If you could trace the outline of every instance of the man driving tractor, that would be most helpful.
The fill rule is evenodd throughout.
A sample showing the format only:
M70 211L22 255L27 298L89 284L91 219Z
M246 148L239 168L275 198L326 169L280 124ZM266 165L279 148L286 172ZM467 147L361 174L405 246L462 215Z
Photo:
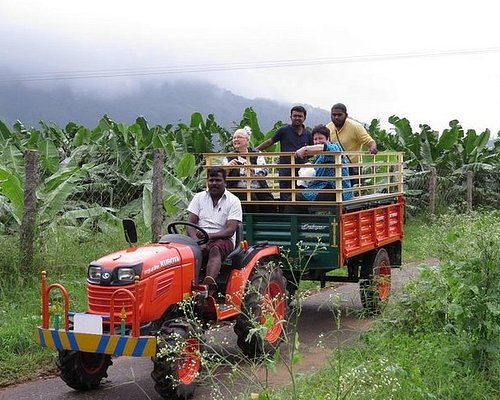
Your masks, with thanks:
M208 233L209 239L207 243L202 246L202 251L207 258L206 267L206 275L202 283L209 285L209 291L215 291L217 287L216 280L223 262L235 247L235 233L239 223L242 222L242 209L240 200L233 194L226 189L226 170L219 167L214 167L207 170L207 190L195 194L188 207L189 216L187 222L197 225ZM188 226L187 231L189 236L198 240L202 235L200 231ZM195 281L198 282L200 270L196 270Z

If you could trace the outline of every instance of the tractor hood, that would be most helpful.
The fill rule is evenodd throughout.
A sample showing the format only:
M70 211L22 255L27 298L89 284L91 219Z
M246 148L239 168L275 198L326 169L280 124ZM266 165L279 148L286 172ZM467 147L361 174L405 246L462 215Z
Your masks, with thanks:
M89 265L88 274L88 282L106 285L124 285L129 284L134 281L135 276L143 278L165 268L169 268L181 264L182 260L181 254L177 248L168 244L153 244L144 246L127 249L110 254L100 258Z

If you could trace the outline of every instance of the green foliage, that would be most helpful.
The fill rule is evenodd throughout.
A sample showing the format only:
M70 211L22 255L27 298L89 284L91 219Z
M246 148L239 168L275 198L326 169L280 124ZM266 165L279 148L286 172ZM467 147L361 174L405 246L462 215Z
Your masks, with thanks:
M395 127L389 132L379 128L379 120L373 120L368 129L370 133L377 142L380 149L389 149L403 152L406 166L405 175L405 189L409 211L426 210L429 202L429 170L435 167L438 178L438 197L446 210L451 205L462 207L466 197L465 174L472 170L474 185L473 202L476 207L481 206L496 209L500 206L499 196L500 188L499 170L500 160L500 142L498 138L492 149L487 146L490 136L490 131L486 130L478 135L472 128L465 133L458 121L454 120L449 122L449 128L440 133L431 129L428 125L420 125L420 131L414 131L407 119L391 116L388 121Z
M152 161L154 149L162 149L165 155L164 178L164 206L168 220L180 217L194 193L203 187L202 160L203 154L225 148L231 140L231 133L216 123L214 115L209 115L205 120L200 113L193 113L189 125L184 124L150 127L144 117L138 117L132 125L117 123L105 114L94 129L86 128L71 122L63 129L51 124L40 122L40 129L28 128L18 121L10 131L4 124L0 124L0 183L0 232L10 232L18 229L21 222L23 205L24 165L24 152L28 149L38 150L40 177L37 193L39 201L37 220L40 232L60 226L82 228L100 229L103 225L117 224L122 217L134 217L145 226L151 226ZM240 125L250 124L254 129L254 139L262 138L255 112L249 107L245 112Z
M85 229L71 230L60 228L46 232L43 242L37 247L34 272L28 271L21 265L17 237L0 235L0 343L0 386L8 384L34 376L41 372L54 369L54 352L47 349L41 348L34 340L35 327L40 324L40 312L41 298L39 272L46 269L50 283L57 281L65 286L70 294L70 309L76 311L85 311L86 305L85 275L89 262L103 255L122 248L126 245L121 229L91 234Z
M18 176L20 176L24 170L24 159L23 154L19 151L15 145L6 143L5 141L5 145L0 147L2 151L0 155L0 164L1 164L10 169Z
M64 129L41 122L40 129L27 128L20 122L16 123L11 132L4 124L0 125L2 154L0 160L0 233L17 229L21 222L23 206L24 162L23 153L28 149L38 150L40 176L37 194L39 201L37 221L41 232L59 226L86 228L100 226L104 223L117 223L119 217L137 216L148 227L151 223L151 185L153 149L163 149L165 155L164 184L166 188L165 209L172 218L178 215L192 196L193 192L202 187L201 166L202 153L214 151L216 144L227 142L231 135L217 124L213 115L209 115L205 121L200 113L193 113L189 127L182 123L175 127L171 125L150 127L144 117L138 117L133 125L128 126L114 121L105 115L93 130L69 122Z
M450 121L449 128L444 130L441 134L433 130L427 125L420 125L420 132L414 132L408 120L393 115L388 121L394 126L394 131L389 133L379 128L379 124L377 120L372 121L369 130L381 149L390 149L404 152L405 161L410 169L416 171L422 171L427 170L431 167L435 167L440 175L447 175L465 167L478 164L492 165L500 161L500 153L495 146L492 150L486 146L490 138L490 131L486 130L480 134L471 129L465 132L457 120Z
M252 135L250 139L250 143L252 147L256 147L259 144L268 139L274 135L278 129L284 125L281 121L276 122L271 130L267 132L262 132L258 122L257 115L253 109L250 107L245 109L242 121L238 124L236 128L242 128L245 126L249 126L252 131ZM278 151L276 144L271 146L265 150L269 152ZM229 140L226 147L226 151L230 151L230 142Z
M414 132L408 120L393 116L388 120L394 127L394 133L389 133L379 128L378 121L374 120L369 128L370 132L376 139L381 148L402 151L409 168L416 171L427 170L431 167L435 167L440 175L450 174L464 167L477 164L492 165L500 161L500 153L497 146L488 149L487 144L490 138L490 131L486 130L480 134L471 129L465 132L457 120L450 121L449 127L440 134L424 124L420 126L420 132Z
M462 350L464 362L472 362L473 366L486 370L495 369L500 372L500 309L498 301L500 297L500 234L500 215L496 213L488 213L480 216L471 216L454 222L454 228L449 232L445 245L444 254L450 256L450 262L444 265L443 274L448 282L451 296L448 311L451 326L446 326L458 334L465 334L468 339L467 344Z
M497 302L500 294L500 214L494 212L490 213L463 215L448 215L437 222L431 233L439 243L440 253L443 260L441 266L424 268L421 277L407 286L406 294L388 319L389 323L396 331L411 334L422 334L428 332L446 332L456 338L456 355L460 361L474 368L486 371L500 371L500 309Z
M24 184L24 152L29 149L38 150L40 181L37 193L43 214L39 220L41 231L61 223L67 226L95 226L102 218L112 222L113 217L138 217L146 226L150 224L150 189L153 149L162 149L165 155L164 184L166 191L164 207L169 219L179 217L193 193L203 188L202 153L230 149L231 133L216 123L213 114L204 119L200 113L193 113L189 124L184 124L150 127L144 117L138 117L133 125L118 123L105 115L93 130L71 122L63 128L41 122L39 128L27 128L20 122L15 123L11 131L1 123L0 150L1 185L0 196L0 232L13 232L20 226L23 201L20 191ZM394 133L380 130L377 119L368 128L381 147L404 151L408 169L405 176L409 211L425 208L428 202L426 172L431 166L436 167L440 175L439 190L447 194L442 203L449 204L465 196L464 175L469 170L474 172L474 203L496 208L500 203L499 157L500 144L488 149L489 130L477 135L472 129L465 133L457 121L450 121L450 128L439 134L423 124L420 132L414 132L407 120L392 116L389 121L394 125ZM279 120L269 132L262 132L255 111L248 107L236 127L250 126L253 132L250 143L254 146L271 137L283 123ZM84 218L84 210L89 210L89 218ZM275 151L277 146L270 146L269 151ZM98 209L102 215L95 215Z
M499 394L500 377L500 313L498 307L500 283L500 215L497 211L488 213L461 215L452 214L441 217L432 224L422 219L408 221L405 256L414 259L438 254L441 260L440 266L422 266L420 276L408 284L400 296L392 300L372 328L362 336L362 343L351 347L342 346L335 350L328 366L314 374L298 377L295 385L266 394L268 399L367 399L497 399Z
M187 153L182 156L180 161L175 170L178 177L183 178L187 177L191 175L196 172L195 158L193 154Z
M6 222L7 217L11 216L15 220L17 224L21 223L24 201L24 194L19 177L12 171L7 168L0 165L0 195L7 199L10 203L3 205L6 213L0 221Z

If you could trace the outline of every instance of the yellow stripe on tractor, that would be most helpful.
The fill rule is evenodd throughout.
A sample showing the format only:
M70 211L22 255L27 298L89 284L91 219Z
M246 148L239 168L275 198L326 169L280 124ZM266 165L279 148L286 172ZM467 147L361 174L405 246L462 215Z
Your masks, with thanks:
M156 354L156 336L138 336L140 337L115 335L82 333L71 331L47 329L38 326L35 337L38 343L43 347L51 348L59 350L70 350L113 355L118 356L132 356L136 357L153 356Z

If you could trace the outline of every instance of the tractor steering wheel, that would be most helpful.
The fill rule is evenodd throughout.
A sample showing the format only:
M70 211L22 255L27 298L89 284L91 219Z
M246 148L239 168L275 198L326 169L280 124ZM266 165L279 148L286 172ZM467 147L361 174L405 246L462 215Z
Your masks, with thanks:
M183 221L175 221L170 223L169 223L167 227L167 232L170 234L178 234L177 226L181 225L186 226L188 226L194 228L202 234L204 236L199 239L195 242L200 246L207 243L209 240L209 236L207 232L202 228L192 223Z

